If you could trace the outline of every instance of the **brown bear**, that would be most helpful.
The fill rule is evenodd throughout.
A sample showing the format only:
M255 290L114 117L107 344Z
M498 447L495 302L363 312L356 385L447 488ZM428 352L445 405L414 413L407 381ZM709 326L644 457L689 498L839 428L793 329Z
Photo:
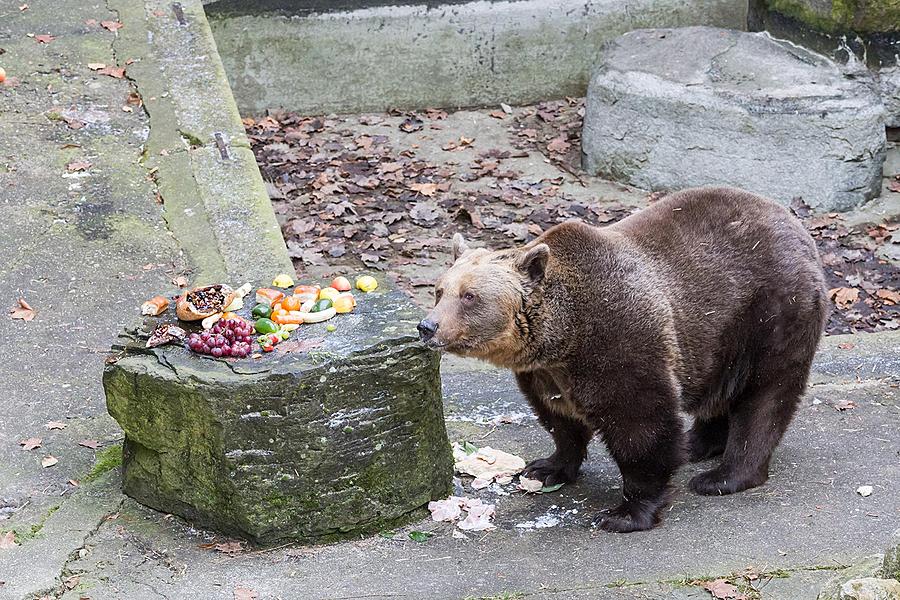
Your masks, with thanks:
M815 244L798 220L777 203L742 190L718 187L690 189L671 194L616 224L598 228L574 220L553 227L522 248L494 251L469 248L459 233L453 237L454 264L436 283L436 305L419 325L420 337L432 348L485 360L514 372L520 388L555 441L555 452L528 465L523 473L548 485L575 480L591 438L598 432L621 471L624 498L618 507L602 512L595 522L604 529L623 533L656 526L671 494L670 479L685 459L701 461L722 455L716 466L693 477L689 486L700 495L731 494L766 482L770 459L797 407L828 312L827 291ZM680 410L693 415L693 424L685 436Z

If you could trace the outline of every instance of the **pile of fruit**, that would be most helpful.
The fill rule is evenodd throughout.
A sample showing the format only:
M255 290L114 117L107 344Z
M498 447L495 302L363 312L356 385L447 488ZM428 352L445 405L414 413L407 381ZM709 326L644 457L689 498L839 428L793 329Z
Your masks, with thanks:
M320 323L341 314L352 312L356 306L356 300L351 291L352 287L349 280L343 276L335 278L328 287L322 288L317 285L299 285L295 287L290 275L282 274L275 278L271 288L260 288L255 293L256 302L249 314L249 318L240 316L235 312L244 308L244 299L252 289L249 283L235 290L223 284L195 288L182 294L176 301L176 314L181 321L202 321L203 331L188 334L176 326L161 323L156 329L167 328L165 332L154 332L147 345L151 347L177 339L183 339L186 347L193 352L214 357L244 358L253 354L253 333L259 334L255 341L263 352L271 352L278 343L285 340L303 324ZM142 304L141 310L144 315L159 316L168 309L169 303L165 297L158 296ZM359 291L367 293L377 289L378 283L373 277L367 275L356 278L355 285ZM336 328L330 324L325 329L333 332Z

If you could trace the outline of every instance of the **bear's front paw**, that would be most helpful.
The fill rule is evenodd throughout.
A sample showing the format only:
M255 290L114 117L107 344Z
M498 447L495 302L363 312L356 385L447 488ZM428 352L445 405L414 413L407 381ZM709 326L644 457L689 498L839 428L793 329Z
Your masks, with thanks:
M526 465L521 474L527 478L542 481L545 486L551 486L559 484L575 482L580 464L567 463L560 461L552 456L535 460Z
M727 495L762 485L768 478L767 470L757 469L747 473L739 469L728 469L721 466L701 473L693 477L689 483L691 490L700 495Z
M602 511L593 521L594 525L609 532L624 533L651 529L661 522L656 510L636 503L626 501L615 508Z

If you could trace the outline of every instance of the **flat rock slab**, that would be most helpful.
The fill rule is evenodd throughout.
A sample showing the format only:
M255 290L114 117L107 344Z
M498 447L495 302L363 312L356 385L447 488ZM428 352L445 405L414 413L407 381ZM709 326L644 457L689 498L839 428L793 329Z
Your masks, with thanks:
M773 39L763 33L749 33L705 27L635 30L617 38L605 48L588 90L583 136L583 165L587 171L653 190L671 190L700 185L725 184L741 187L786 203L799 195L818 210L846 210L878 195L885 153L884 108L872 80L866 73L846 74L833 62L815 53Z
M443 419L438 355L419 345L415 330L420 312L399 292L362 294L356 311L332 319L337 331L326 332L326 323L303 326L273 352L256 359L215 359L194 354L177 344L146 350L141 335L128 335L117 360L108 364L103 375L108 408L125 432L123 485L125 493L147 506L186 517L198 523L262 543L290 540L326 541L384 529L410 518L430 500L445 497L451 489L452 460Z

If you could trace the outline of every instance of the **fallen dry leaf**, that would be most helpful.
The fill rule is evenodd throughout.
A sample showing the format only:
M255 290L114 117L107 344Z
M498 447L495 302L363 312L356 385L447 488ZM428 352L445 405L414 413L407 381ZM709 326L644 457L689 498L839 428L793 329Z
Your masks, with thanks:
M78 441L78 445L84 447L92 449L96 449L101 445L97 440L88 439L84 440Z
M409 185L410 189L423 195L430 197L434 195L437 190L437 183L413 183Z
M56 421L51 421L47 423L46 422L45 427L49 430L61 430L66 428L68 426L65 423Z
M39 43L44 44L48 44L54 40L56 36L48 35L37 35L33 38Z
M179 275L172 279L173 284L180 288L186 287L188 285L188 281L187 277L183 275Z
M19 444L24 448L22 449L28 451L41 447L42 443L42 439L40 438L33 437L20 441Z
M85 171L91 168L92 163L87 161L72 161L66 165L67 170L70 172Z
M104 20L106 21L100 21L100 25L104 28L110 31L115 32L124 26L124 24L118 21Z
M243 551L242 543L237 541L228 541L230 542L208 543L198 545L202 549L213 549L224 554L231 555L237 554Z
M96 71L99 74L106 75L111 77L120 79L124 77L125 73L125 67L116 67L108 66L103 68Z
M40 465L44 468L52 467L58 463L58 459L52 455L48 455L43 458Z
M64 580L64 585L67 589L71 590L75 588L80 582L80 575L72 575Z
M859 290L855 288L841 287L831 289L828 293L830 298L832 298L838 308L843 309L849 308L859 300Z
M856 403L851 400L843 400L834 405L834 408L839 411L843 411L850 410L856 407Z
M15 540L15 535L12 531L8 531L0 534L0 549L4 550L13 548L19 545Z
M96 71L105 68L107 65L104 63L88 63L87 65L90 70Z
M245 587L241 586L236 586L233 593L234 600L256 600L260 597L257 592L250 588Z
M712 597L721 600L746 600L746 596L740 593L737 587L723 579L717 579L710 582L705 582L700 586L711 593Z
M900 304L900 292L892 290L884 289L879 289L875 295L889 304L894 305Z
M18 301L18 306L10 309L10 314L12 319L19 319L27 322L32 320L35 318L36 312L22 297Z
M548 143L547 148L550 152L559 153L564 153L568 151L571 145L562 135L553 139Z
M889 190L893 192L897 192L900 193L900 179L897 179L896 176L895 177L889 184Z

